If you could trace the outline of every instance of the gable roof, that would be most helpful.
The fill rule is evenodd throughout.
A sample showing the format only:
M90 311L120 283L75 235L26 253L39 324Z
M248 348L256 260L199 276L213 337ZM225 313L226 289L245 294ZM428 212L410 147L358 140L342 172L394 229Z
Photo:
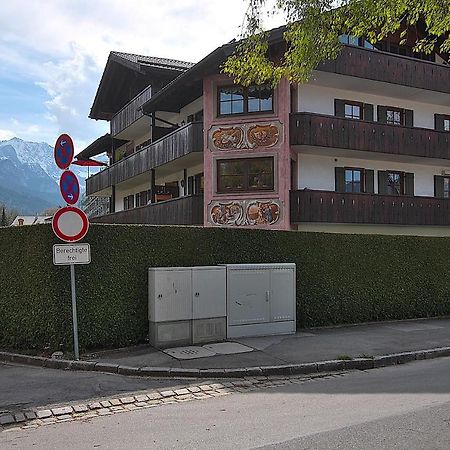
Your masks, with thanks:
M89 117L94 119L109 120L130 100L151 84L157 90L161 88L186 70L194 65L188 62L171 59L140 55L115 51L111 51L110 53L95 96L90 112Z

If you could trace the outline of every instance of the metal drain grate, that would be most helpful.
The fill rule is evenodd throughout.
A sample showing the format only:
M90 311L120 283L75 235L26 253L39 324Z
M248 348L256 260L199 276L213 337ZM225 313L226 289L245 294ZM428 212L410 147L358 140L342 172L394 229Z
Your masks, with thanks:
M207 349L203 347L191 346L185 347L179 347L167 349L163 350L163 352L177 359L192 359L210 357L215 355L216 353Z

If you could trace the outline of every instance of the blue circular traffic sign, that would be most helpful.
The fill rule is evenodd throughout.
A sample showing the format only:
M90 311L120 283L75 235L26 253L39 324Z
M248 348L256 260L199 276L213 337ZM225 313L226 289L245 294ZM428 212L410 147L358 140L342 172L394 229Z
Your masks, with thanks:
M76 204L79 198L80 191L79 184L78 180L75 174L71 170L67 170L62 173L60 180L60 191L62 196L64 200L67 204L72 205Z
M58 167L63 170L68 168L72 162L74 155L74 147L73 142L70 136L66 134L61 134L58 138L55 144L54 151L54 155L55 161Z

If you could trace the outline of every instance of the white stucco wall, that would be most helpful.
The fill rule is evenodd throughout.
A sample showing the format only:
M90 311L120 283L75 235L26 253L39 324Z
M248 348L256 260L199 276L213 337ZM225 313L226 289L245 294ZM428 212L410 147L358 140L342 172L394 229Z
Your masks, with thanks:
M353 167L371 169L375 171L374 177L375 193L378 193L378 183L377 170L389 170L411 172L415 174L414 183L415 196L434 196L434 175L441 175L442 171L444 170L450 173L450 165L444 166L437 165L433 166L384 160L369 160L335 156L326 156L300 153L298 156L298 189L324 190L331 191L335 191L335 167Z
M450 115L450 103L447 107L430 103L421 103L401 98L389 97L374 95L366 93L309 84L299 85L298 92L298 102L297 106L299 112L310 112L329 115L334 115L334 99L344 99L373 104L374 106L374 120L377 121L377 105L410 109L414 111L414 127L420 127L434 129L434 114L446 114Z

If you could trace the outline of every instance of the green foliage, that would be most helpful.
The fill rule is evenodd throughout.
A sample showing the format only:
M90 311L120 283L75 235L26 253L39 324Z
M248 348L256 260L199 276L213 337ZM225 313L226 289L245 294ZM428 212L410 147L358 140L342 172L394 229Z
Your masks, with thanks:
M342 46L339 42L339 35L344 33L367 39L373 44L397 32L400 33L401 44L406 42L406 27L415 29L415 51L429 53L437 49L443 54L450 53L450 10L448 0L339 0L277 0L272 11L267 11L268 0L248 0L248 9L241 42L234 53L224 64L223 70L241 84L246 85L271 81L275 86L283 76L294 82L303 83L308 81L312 72L320 62L337 58ZM284 39L287 45L283 57L271 58L268 52L268 34L263 32L263 20L266 13L270 14L278 12L283 14L287 24Z
M8 225L7 220L5 207L3 205L2 212L0 222L0 226L6 226Z
M86 239L91 244L92 261L90 265L76 267L80 343L82 349L124 346L144 342L147 332L147 267L207 265L226 263L293 262L297 264L297 307L298 324L304 327L383 320L450 315L450 238L434 238L351 235L192 227L114 225L92 225ZM0 228L0 347L19 350L72 349L70 273L68 266L52 266L52 245L57 242L49 225Z

